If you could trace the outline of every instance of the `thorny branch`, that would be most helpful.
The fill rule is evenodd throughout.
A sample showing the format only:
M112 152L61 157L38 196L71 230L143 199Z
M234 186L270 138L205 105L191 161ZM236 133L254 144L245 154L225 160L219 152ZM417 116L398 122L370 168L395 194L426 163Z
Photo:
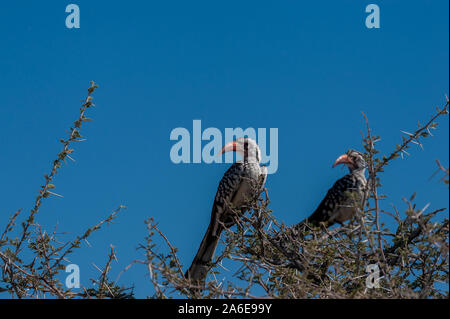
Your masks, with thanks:
M158 298L168 298L176 293L191 298L225 298L232 297L253 298L255 290L263 294L258 297L271 298L410 298L436 297L440 298L448 296L448 289L443 291L435 285L442 281L448 282L448 218L432 221L436 215L447 209L436 209L430 213L424 213L427 207L418 211L413 203L414 195L407 203L403 218L395 206L393 212L383 208L380 201L385 199L387 195L380 195L377 190L381 183L380 173L393 160L405 154L411 144L422 145L420 139L432 136L430 130L436 128L436 119L448 113L448 98L445 106L437 111L427 123L408 135L389 155L379 158L376 143L381 138L374 136L364 113L367 133L362 139L368 165L369 177L361 212L354 221L334 229L311 229L301 236L296 231L277 221L267 206L268 202L261 199L252 208L252 214L242 216L235 227L226 229L222 239L223 250L211 264L210 280L202 287L194 286L183 278L177 251L152 221L154 231L164 239L169 249L167 254L156 251L152 231L147 239L146 251L148 268L152 270L151 277ZM379 264L381 272L380 289L367 289L366 284L367 273L365 267L370 263ZM382 214L393 219L397 226L389 230L383 229ZM236 271L231 272L222 265L227 258L240 265ZM280 233L286 236L289 248L272 239L274 234ZM199 293L192 295L189 290L203 288ZM219 280L223 273L220 268L224 270L226 276Z
M55 187L53 181L66 158L72 159L71 155L74 151L71 144L82 141L80 132L83 122L91 121L86 115L87 110L94 106L92 94L99 87L92 81L87 96L84 100L77 119L71 128L67 139L60 139L63 147L52 164L50 173L45 175L45 183L41 186L33 206L29 214L21 224L21 230L13 237L17 220L20 216L21 209L13 214L0 237L0 291L8 291L12 297L23 298L46 298L50 296L60 298L70 298L83 295L73 292L64 286L56 276L64 268L61 264L75 249L80 247L82 241L87 239L93 232L99 230L103 224L110 223L125 206L120 206L105 219L93 226L88 228L83 235L79 236L74 241L60 242L56 229L49 235L36 221L36 216L40 210L44 199L52 195L61 197L52 191ZM103 277L101 287L105 286L106 275L110 269L102 271ZM111 289L117 292L122 290L112 284ZM93 297L102 297L102 295L93 293ZM34 228L34 237L31 233Z
M385 195L378 192L382 179L380 174L391 161L406 154L412 143L422 147L422 139L432 135L431 130L436 128L438 118L448 113L449 102L447 98L445 106L437 111L425 125L419 125L413 133L402 132L408 136L387 156L378 157L376 146L379 137L374 134L364 113L367 133L362 139L368 165L369 175L364 201L356 218L345 225L332 229L305 229L302 234L276 220L268 207L269 203L267 191L265 201L261 198L251 205L251 213L240 217L233 228L226 228L221 239L222 251L211 264L209 280L203 285L193 284L184 277L183 266L177 250L159 228L153 218L147 220L148 235L145 244L139 247L145 251L145 260L134 260L117 278L135 264L144 264L148 270L150 282L155 292L154 298L169 298L175 296L196 298L448 298L448 289L443 289L436 285L443 282L448 284L449 220L437 215L447 209L441 208L426 213L428 206L418 210L413 202L414 195L408 200L403 213L393 205L393 212L382 206ZM13 214L0 237L0 292L6 291L14 298L133 298L133 289L121 287L109 279L112 263L116 258L116 250L111 246L105 266L100 271L99 278L91 281L96 288L82 287L82 294L67 288L57 279L57 275L63 268L62 263L95 231L103 225L111 222L124 207L120 206L105 219L87 230L73 241L60 242L56 229L48 234L35 220L45 197L61 195L54 193L53 179L66 158L72 159L71 143L81 141L80 129L82 123L90 120L84 115L92 105L92 94L98 86L92 82L78 116L66 140L61 140L63 147L39 191L32 210L24 222L17 237L11 236L21 212ZM366 285L368 263L379 264L381 272L380 289L368 289ZM288 246L272 240L274 235L281 232L286 235ZM393 219L396 224L388 229L383 229L382 216ZM437 160L439 171L444 173L443 181L448 185L448 170ZM158 235L168 250L162 253L154 241ZM23 258L25 250L32 258Z

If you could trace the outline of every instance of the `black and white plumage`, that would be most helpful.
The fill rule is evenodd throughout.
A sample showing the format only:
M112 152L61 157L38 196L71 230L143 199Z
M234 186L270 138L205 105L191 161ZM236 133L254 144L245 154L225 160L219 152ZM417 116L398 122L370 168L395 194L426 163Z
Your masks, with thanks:
M210 224L190 267L184 276L194 282L200 282L204 280L209 270L211 262L218 244L221 232L226 228L233 226L240 213L244 214L252 203L256 201L263 190L267 175L267 167L260 166L261 156L261 152L256 142L249 138L240 138L224 146L221 153L232 151L239 153L243 156L243 161L239 161L233 164L226 172L220 182L218 188L213 205Z
M306 226L319 226L322 222L327 228L336 223L342 224L345 221L351 219L360 208L363 198L364 192L367 182L365 176L365 170L367 166L363 156L360 152L353 150L349 150L346 154L340 155L333 165L334 167L340 164L345 164L348 168L350 172L335 183L328 191L325 197L318 206L316 210L306 219L293 227L298 231L302 231Z

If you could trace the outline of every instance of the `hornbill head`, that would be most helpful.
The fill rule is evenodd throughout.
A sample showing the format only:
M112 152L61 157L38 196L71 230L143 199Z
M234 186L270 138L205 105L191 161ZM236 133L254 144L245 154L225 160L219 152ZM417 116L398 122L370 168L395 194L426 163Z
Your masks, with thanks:
M349 168L350 172L352 172L358 170L364 170L367 166L366 162L362 153L355 150L349 150L344 154L338 157L337 159L332 166L333 168L340 164L344 164Z
M238 153L244 158L244 161L249 162L259 163L261 160L261 153L260 149L255 140L247 137L243 137L235 140L225 145L222 149L220 153L221 154L231 151Z

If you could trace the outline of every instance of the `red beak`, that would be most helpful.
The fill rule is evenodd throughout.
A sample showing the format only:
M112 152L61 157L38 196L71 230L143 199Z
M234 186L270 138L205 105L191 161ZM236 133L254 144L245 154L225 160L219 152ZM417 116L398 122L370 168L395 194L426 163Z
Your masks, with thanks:
M219 154L219 155L223 154L227 152L234 151L234 152L238 151L238 146L236 142L237 141L234 141L229 143L224 146Z
M334 168L335 167L340 164L353 164L352 159L351 161L350 157L346 154L339 156L338 158L334 163L332 167Z

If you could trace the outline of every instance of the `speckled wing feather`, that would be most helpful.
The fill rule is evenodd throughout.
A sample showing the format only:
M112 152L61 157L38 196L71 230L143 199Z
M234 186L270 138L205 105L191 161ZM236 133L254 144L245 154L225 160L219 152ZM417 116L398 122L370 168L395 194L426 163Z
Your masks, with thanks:
M330 226L337 222L341 223L352 217L355 210L359 205L362 198L363 186L366 184L356 174L348 174L337 181L328 191L325 197L311 216L306 220L312 225L316 226L323 222Z
M195 281L200 281L205 278L210 267L210 264L215 253L221 233L225 227L230 227L234 225L236 216L235 211L239 211L243 214L247 209L247 203L257 198L261 191L264 184L260 185L262 179L264 183L266 177L262 178L263 174L267 174L267 170L262 169L257 163L236 162L227 170L219 184L212 210L210 223L195 257L185 276Z

